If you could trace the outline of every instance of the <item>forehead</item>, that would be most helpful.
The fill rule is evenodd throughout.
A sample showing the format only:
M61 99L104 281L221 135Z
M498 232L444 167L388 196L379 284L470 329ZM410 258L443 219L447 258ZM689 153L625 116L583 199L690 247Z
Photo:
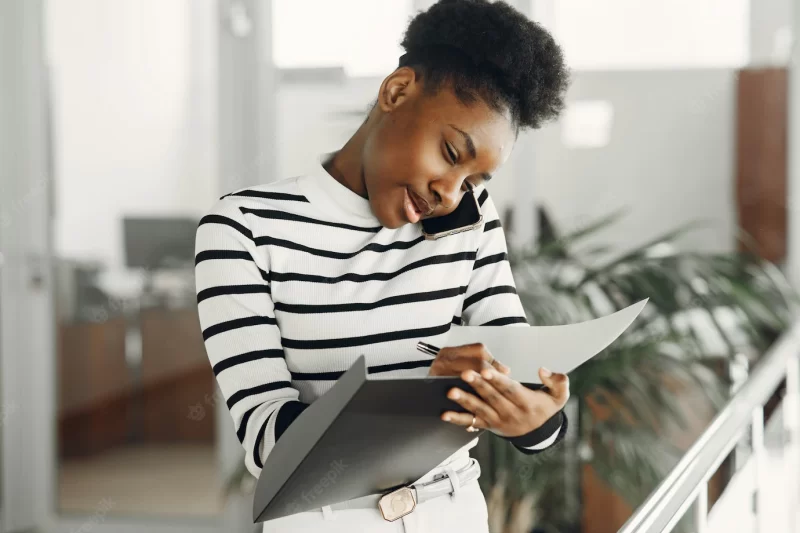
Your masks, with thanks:
M477 99L469 105L462 103L450 89L442 88L436 95L426 96L422 105L422 111L427 117L430 124L440 126L460 138L460 135L452 126L469 134L475 145L478 160L483 160L493 167L501 165L510 155L516 136L508 111L499 112L492 109L481 99Z

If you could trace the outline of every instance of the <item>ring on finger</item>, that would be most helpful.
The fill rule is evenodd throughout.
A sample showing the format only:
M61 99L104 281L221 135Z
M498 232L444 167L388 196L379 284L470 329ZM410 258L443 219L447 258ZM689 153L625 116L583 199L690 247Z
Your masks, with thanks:
M471 424L466 428L467 433L468 432L475 432L479 431L479 428L475 427L476 422L477 420L476 416L473 415Z

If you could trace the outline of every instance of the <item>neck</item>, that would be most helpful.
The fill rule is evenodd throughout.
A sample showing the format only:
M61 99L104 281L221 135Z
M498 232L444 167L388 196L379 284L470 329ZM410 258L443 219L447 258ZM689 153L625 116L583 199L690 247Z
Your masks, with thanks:
M362 155L368 131L372 121L370 116L359 128L356 132L338 152L327 162L323 166L332 177L363 198L369 198L363 176L363 168Z

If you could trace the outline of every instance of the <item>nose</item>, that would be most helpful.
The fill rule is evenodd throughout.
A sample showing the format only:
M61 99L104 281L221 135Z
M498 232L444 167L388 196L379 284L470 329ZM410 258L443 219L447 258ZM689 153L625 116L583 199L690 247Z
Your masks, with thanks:
M430 185L430 189L436 198L437 202L447 209L455 207L459 201L462 182L463 178L459 176L453 176L434 180Z

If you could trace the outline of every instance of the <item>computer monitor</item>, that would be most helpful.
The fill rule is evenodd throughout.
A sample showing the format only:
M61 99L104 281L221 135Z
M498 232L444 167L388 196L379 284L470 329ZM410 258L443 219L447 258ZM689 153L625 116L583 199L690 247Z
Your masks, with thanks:
M123 228L126 265L130 268L160 269L188 267L194 264L195 240L199 219L184 217L123 217Z

